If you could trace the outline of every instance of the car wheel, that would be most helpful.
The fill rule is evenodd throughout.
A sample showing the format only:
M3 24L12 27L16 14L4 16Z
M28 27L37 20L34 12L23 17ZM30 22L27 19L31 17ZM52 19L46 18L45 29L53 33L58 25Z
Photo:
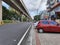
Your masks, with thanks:
M43 29L39 29L38 31L39 33L43 33L45 31Z

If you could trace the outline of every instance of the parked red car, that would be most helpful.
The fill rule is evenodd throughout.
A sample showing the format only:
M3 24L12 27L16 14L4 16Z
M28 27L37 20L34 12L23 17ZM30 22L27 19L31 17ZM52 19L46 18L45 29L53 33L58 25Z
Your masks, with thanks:
M37 27L36 27L39 33L42 32L40 33L45 32L60 32L60 26L57 22L50 20L40 20L37 25Z

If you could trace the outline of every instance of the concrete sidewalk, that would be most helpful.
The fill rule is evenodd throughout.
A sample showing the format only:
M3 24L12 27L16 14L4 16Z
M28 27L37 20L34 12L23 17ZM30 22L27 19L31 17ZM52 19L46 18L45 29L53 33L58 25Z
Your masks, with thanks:
M36 34L33 24L30 32L29 35L29 36L27 40L26 45L37 45L36 42Z
M27 45L60 45L60 33L37 33L36 28L35 30L33 25L32 28L33 29L31 29L29 37L27 41L28 42ZM36 39L36 37L37 37L37 38Z
M32 27L28 37L26 43L26 45L36 45L36 41L35 37L34 26L32 24Z
M60 34L58 33L40 33L39 36L41 45L60 45Z

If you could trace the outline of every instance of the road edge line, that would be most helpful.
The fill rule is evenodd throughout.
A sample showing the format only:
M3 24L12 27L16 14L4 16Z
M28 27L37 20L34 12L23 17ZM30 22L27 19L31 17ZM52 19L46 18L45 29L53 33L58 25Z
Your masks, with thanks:
M20 45L24 38L28 32L31 26L31 24L29 27L20 40L17 45Z

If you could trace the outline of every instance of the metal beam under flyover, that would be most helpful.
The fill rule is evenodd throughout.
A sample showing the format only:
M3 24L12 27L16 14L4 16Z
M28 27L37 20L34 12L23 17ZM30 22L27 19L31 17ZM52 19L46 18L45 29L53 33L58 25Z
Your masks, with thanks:
M12 7L21 13L22 13L13 3L9 0L2 0L5 2L10 6Z
M26 6L25 6L23 1L21 0L22 1L18 0L15 0L17 4L23 8L23 9L27 14L29 18L31 18L30 14L28 14Z
M20 0L21 4L23 5L25 9L28 14L29 18L32 19L26 6L23 1L24 0Z
M26 15L26 17L29 17L29 15L25 9L24 7L19 0L14 0L17 4L18 5L22 8L20 9L23 9L26 14L23 13L23 15Z
M15 0L16 3L20 6L21 6L22 9L28 14L23 6L20 1L21 0Z

